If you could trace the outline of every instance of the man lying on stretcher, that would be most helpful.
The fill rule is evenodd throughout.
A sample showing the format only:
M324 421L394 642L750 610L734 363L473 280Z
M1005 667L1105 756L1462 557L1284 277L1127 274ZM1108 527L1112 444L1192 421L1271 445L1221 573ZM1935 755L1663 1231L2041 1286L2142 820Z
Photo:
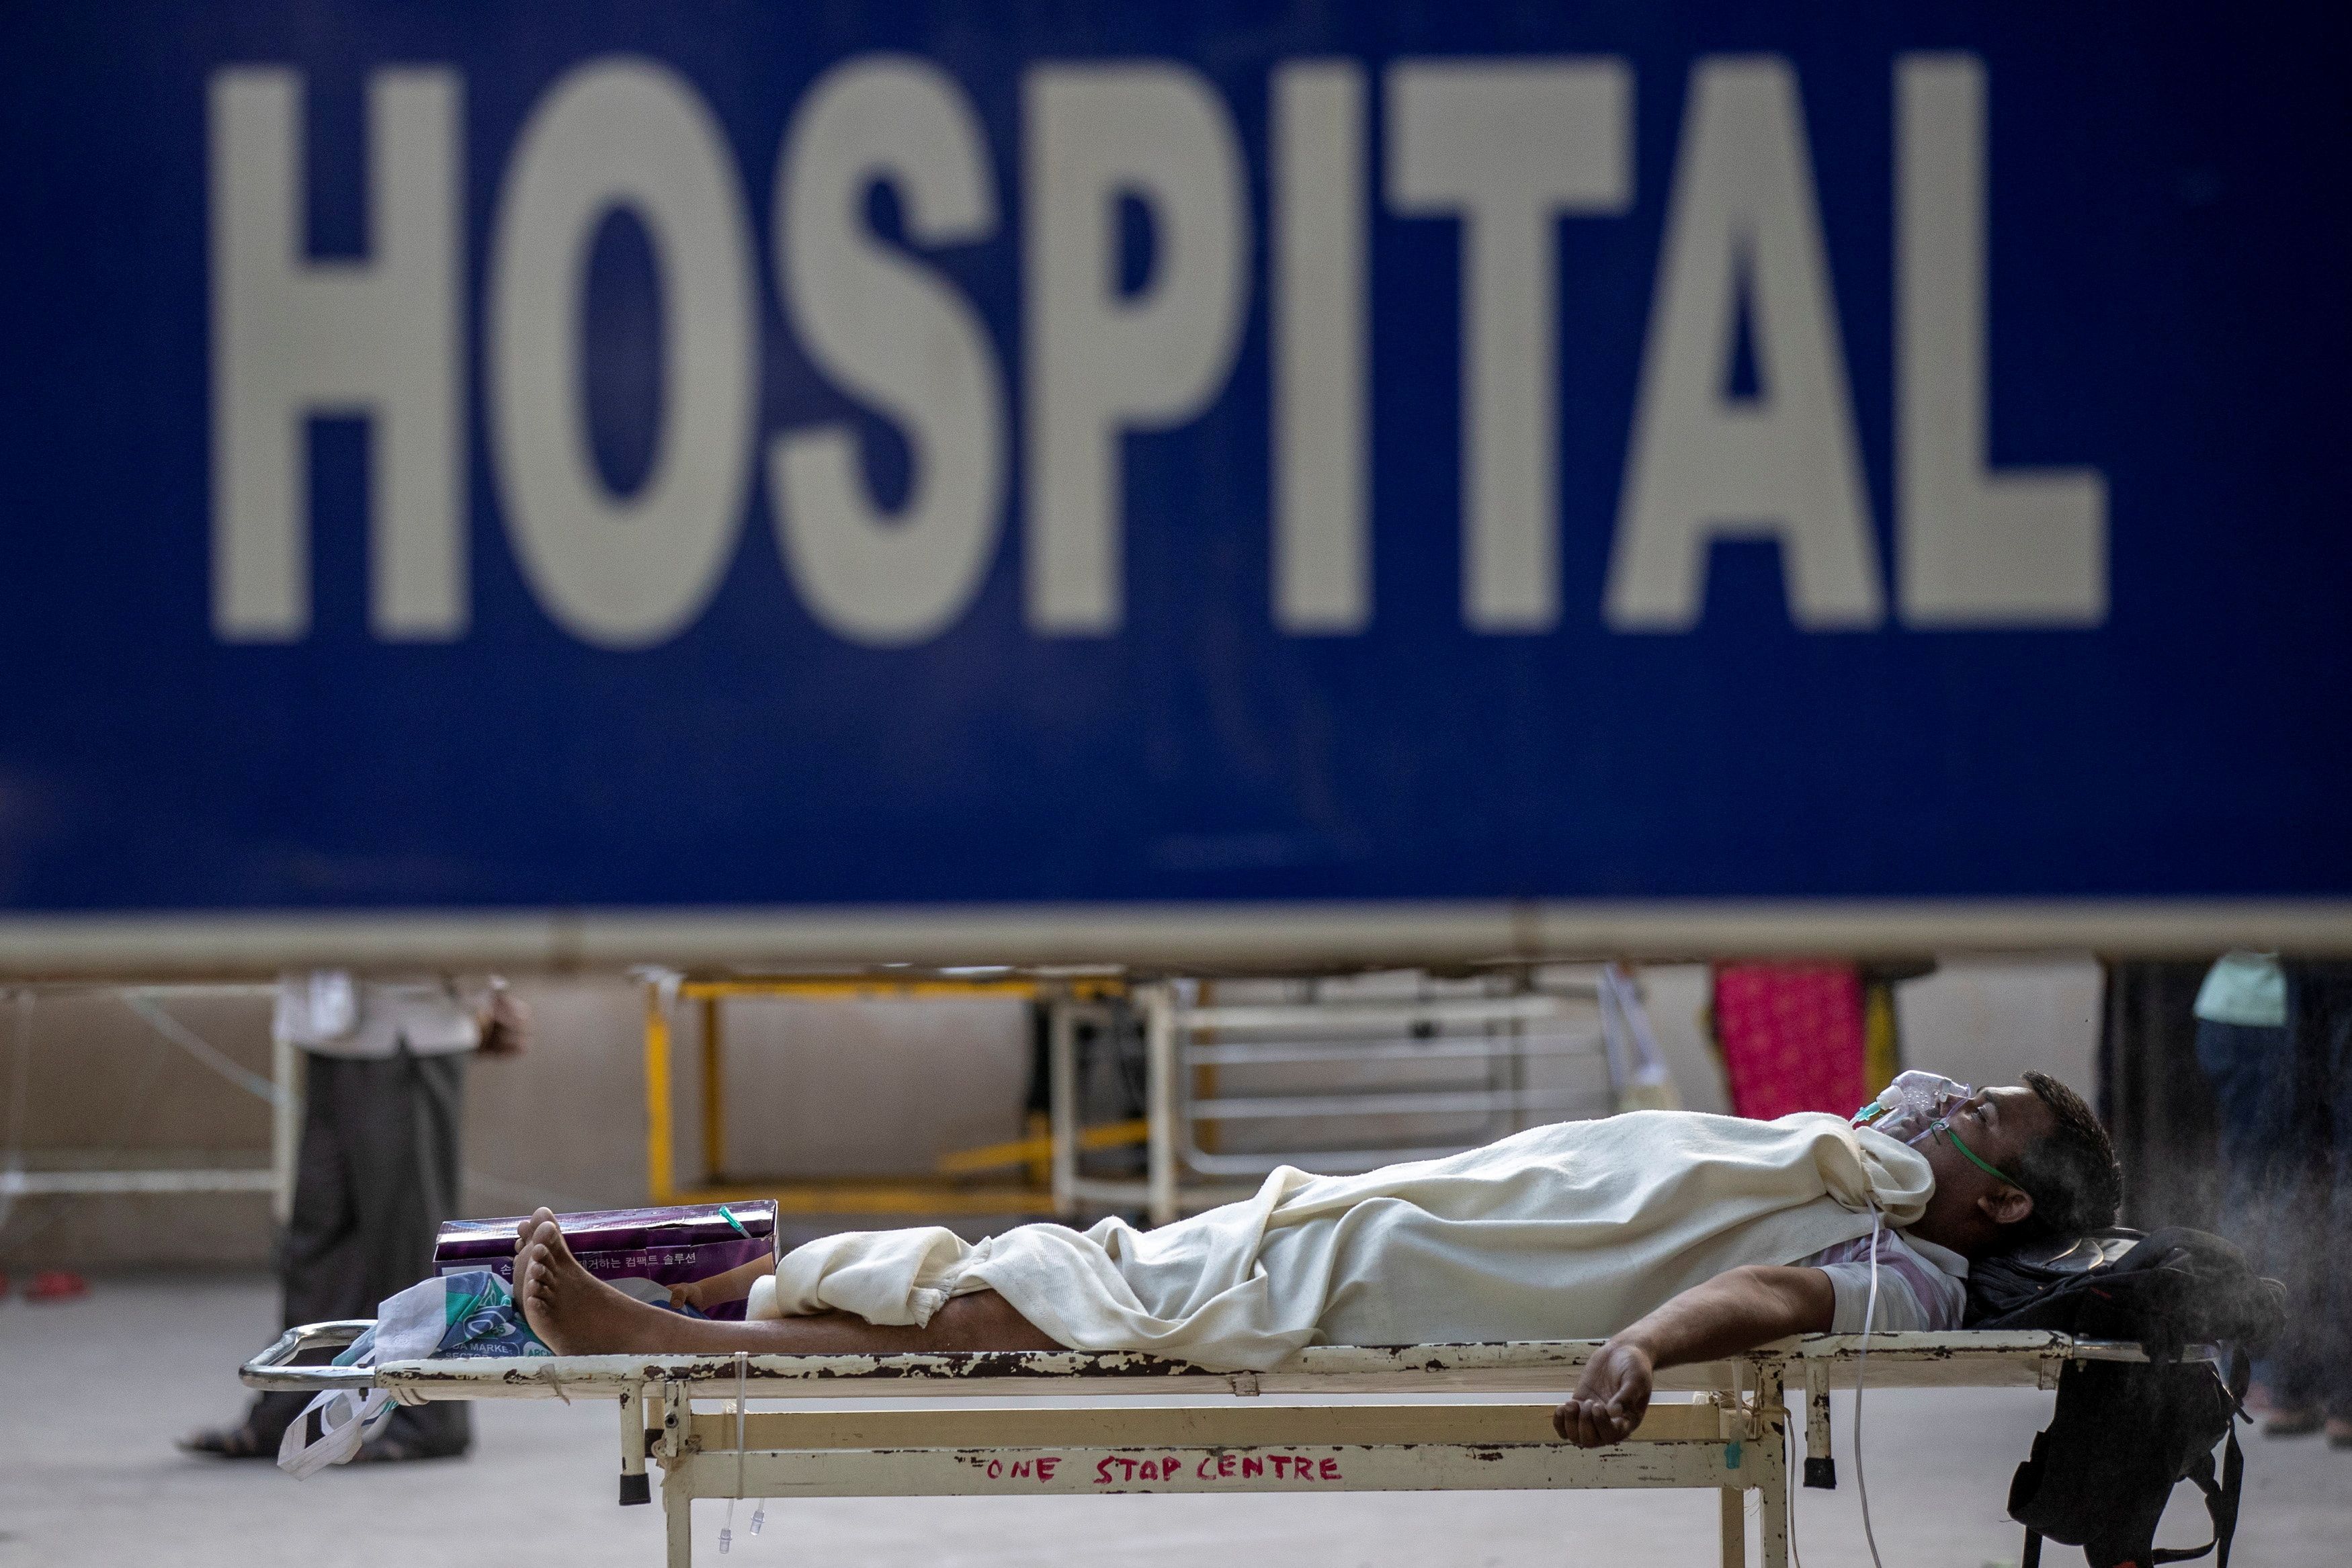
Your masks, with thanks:
M751 1291L746 1322L707 1321L661 1310L593 1279L572 1257L553 1215L542 1207L520 1227L516 1291L531 1328L558 1354L844 1354L993 1350L1146 1351L1225 1370L1268 1370L1307 1343L1396 1344L1606 1337L1554 1419L1562 1436L1589 1448L1622 1439L1643 1416L1655 1368L1726 1356L1795 1333L1862 1331L1875 1260L1877 1330L1958 1328L1969 1261L2032 1239L2109 1224L2119 1202L2120 1176L2107 1135L2078 1094L2045 1075L1977 1092L1932 1074L1907 1072L1853 1120L1807 1112L1768 1122L1654 1110L1537 1127L1465 1154L1336 1178L1278 1168L1255 1196L1145 1233L1110 1218L1086 1231L1029 1224L972 1245L939 1227L842 1234L747 1267L758 1280L703 1282L730 1300Z

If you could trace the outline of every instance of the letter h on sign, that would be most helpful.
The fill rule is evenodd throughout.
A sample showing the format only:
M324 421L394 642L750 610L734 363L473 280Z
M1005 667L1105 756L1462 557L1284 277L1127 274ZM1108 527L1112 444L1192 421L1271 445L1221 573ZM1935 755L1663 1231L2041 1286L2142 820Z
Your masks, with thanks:
M460 80L446 68L386 69L372 74L368 90L368 227L373 254L365 260L305 260L299 77L285 68L242 68L216 73L210 89L212 358L213 615L216 633L230 641L297 641L310 626L307 468L296 434L310 414L363 414L376 425L371 506L370 618L375 635L390 639L446 639L464 634L467 607L461 485L463 453L459 368Z

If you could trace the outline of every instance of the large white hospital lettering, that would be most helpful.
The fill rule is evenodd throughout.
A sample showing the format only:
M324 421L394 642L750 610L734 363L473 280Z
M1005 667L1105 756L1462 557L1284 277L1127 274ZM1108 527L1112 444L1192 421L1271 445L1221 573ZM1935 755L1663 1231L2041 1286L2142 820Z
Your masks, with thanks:
M680 77L651 60L604 59L576 68L547 93L523 130L501 193L491 254L486 374L491 441L509 530L527 578L549 614L584 641L610 647L648 646L675 635L693 621L722 576L736 541L751 454L757 338L750 237L733 162L706 104ZM656 261L662 306L664 405L651 468L634 495L612 494L588 447L579 322L589 247L603 219L624 208L646 226Z
M1875 625L1883 616L1882 594L1794 73L1779 58L1703 59L1695 68L1660 264L1606 596L1606 622L1618 630L1683 630L1696 622L1704 599L1708 545L1717 537L1759 534L1779 539L1791 619L1810 630ZM1747 407L1723 395L1744 291L1759 393Z
M1123 618L1123 439L1128 432L1172 428L1197 417L1213 400L1230 372L1245 310L1250 227L1240 152L1228 112L1204 78L1176 64L1036 67L1024 81L1024 327L1027 618L1034 630L1056 634L1105 634L1118 631ZM1127 194L1148 208L1154 241L1150 276L1132 296L1118 291L1116 202Z
M1370 618L1368 315L1366 247L1366 87L1364 70L1351 60L1286 62L1273 74L1269 180L1272 274L1268 303L1274 340L1270 367L1275 407L1272 448L1273 616L1277 626L1293 634L1349 633L1362 630Z
M1556 220L1561 214L1621 213L1632 200L1632 78L1622 60L1580 61L1455 61L1399 64L1388 77L1389 204L1402 214L1458 216L1462 222L1463 613L1465 624L1483 632L1542 632L1559 618Z
M866 489L854 431L844 423L798 429L773 439L767 457L772 503L787 563L813 615L845 639L883 645L922 642L954 623L979 588L997 543L1005 485L1005 423L1001 371L985 327L968 300L936 273L884 245L866 229L863 204L872 183L886 179L897 186L908 240L938 247L986 241L997 231L996 193L982 129L963 92L947 75L919 59L857 60L835 68L812 89L795 115L779 163L773 214L777 285L794 334L830 379L896 420L914 455L909 497L894 515L876 506Z
M382 639L437 639L462 635L467 620L460 483L463 468L459 294L461 88L453 71L388 68L372 74L368 89L370 255L363 260L305 260L299 78L282 68L238 68L215 73L210 87L213 626L225 641L290 641L308 634L311 605L306 465L299 436L307 415L364 415L373 422L369 600L372 630Z
M663 63L625 56L584 61L545 89L507 156L491 220L478 335L467 329L463 83L443 68L381 69L367 81L366 255L313 259L303 229L302 80L281 67L224 68L209 92L214 630L225 642L299 641L312 623L304 421L359 416L372 426L368 617L382 640L455 639L468 630L465 350L480 352L491 475L515 559L545 614L581 641L621 650L656 645L692 626L736 558L748 498L764 496L788 580L815 622L873 648L921 644L961 622L1003 552L1017 471L1023 619L1039 637L1108 637L1126 623L1129 438L1196 421L1226 393L1258 287L1251 183L1229 103L1202 73L1177 61L1036 62L1022 77L1016 149L992 150L966 89L929 59L866 54L824 72L787 117L772 179L767 256L786 330L818 374L904 438L911 473L896 506L873 493L853 420L759 429L761 322L752 218L736 152L697 89ZM1382 291L1458 317L1460 617L1477 634L1545 633L1564 616L1560 393L1560 220L1625 214L1633 203L1633 73L1613 57L1400 59L1372 94L1366 63L1328 57L1276 61L1265 80L1266 614L1287 635L1360 635L1374 621L1373 225L1457 225L1459 299L1384 276ZM1751 55L1695 62L1669 188L1599 614L1612 631L1674 633L1700 622L1715 541L1760 536L1779 549L1790 621L1813 632L1883 626L1887 601L1796 72L1783 58ZM1995 469L1989 443L1987 78L1971 54L1903 54L1893 62L1893 602L1906 627L2096 626L2108 609L2106 494L2095 468ZM590 444L582 311L591 247L614 215L642 226L655 256L663 386L646 476L622 494L602 476ZM1018 326L985 319L940 253L1002 246L1018 266ZM1150 239L1140 280L1123 277L1122 203L1140 207ZM866 214L877 184L896 195L899 231L886 239ZM1727 386L1743 329L1756 373L1752 395ZM1375 214L1370 157L1384 149Z
M1987 470L1985 88L1983 66L1973 55L1903 56L1896 63L1896 485L1900 602L1904 621L1920 626L2098 624L2106 612L2105 494L2103 475L2086 468L1990 474Z

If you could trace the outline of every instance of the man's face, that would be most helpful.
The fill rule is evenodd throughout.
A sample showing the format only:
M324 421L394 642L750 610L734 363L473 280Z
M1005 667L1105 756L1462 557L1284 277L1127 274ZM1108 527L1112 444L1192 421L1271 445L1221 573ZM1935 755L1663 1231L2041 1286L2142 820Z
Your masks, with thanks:
M1944 1120L1971 1153L1989 1165L2013 1176L2026 1149L2055 1129L2051 1112L2037 1094L2024 1085L2006 1085L1981 1090L1948 1113ZM1933 1135L1925 1148L1940 1191L1950 1190L1969 1199L1996 1191L2001 1184L1967 1158L1946 1136Z
M2042 1137L2055 1131L2055 1119L2039 1096L2024 1086L2000 1086L1981 1091L1951 1109L1943 1118L1948 1129L1930 1134L1915 1146L1927 1158L1935 1177L1935 1191L1914 1233L1976 1258L1997 1246L2003 1228L2025 1218L2032 1211L2032 1199L2008 1180L1990 1175L1968 1157L1955 1143L1953 1134L1988 1165L2014 1176L2025 1152Z

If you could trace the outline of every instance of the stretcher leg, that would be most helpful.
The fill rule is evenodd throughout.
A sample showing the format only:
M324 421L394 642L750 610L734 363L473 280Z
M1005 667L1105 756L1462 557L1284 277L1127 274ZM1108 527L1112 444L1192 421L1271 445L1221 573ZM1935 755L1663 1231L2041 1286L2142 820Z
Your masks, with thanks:
M652 1440L666 1467L669 1466L680 1456L690 1413L690 1402L684 1385L675 1382L666 1382L662 1385L656 1421L657 1434Z
M1804 1461L1804 1484L1809 1487L1833 1490L1837 1483L1832 1437L1829 1374L1826 1363L1808 1357L1803 1370L1806 1396L1806 1456Z
M641 1387L625 1385L618 1396L621 1461L618 1500L622 1506L650 1503L650 1483L646 1467L646 1436Z
M1788 1472L1785 1457L1780 1464L1769 1466L1769 1481L1759 1488L1760 1501L1760 1558L1763 1568L1788 1568L1790 1543L1790 1502Z
M1744 1490L1735 1486L1727 1486L1719 1490L1721 1568L1746 1568Z
M692 1568L692 1495L686 1482L684 1467L672 1467L666 1470L663 1490L663 1498L667 1531L667 1568Z
M1754 1445L1760 1507L1760 1559L1763 1568L1787 1568L1789 1542L1790 1434L1786 1411L1785 1370L1779 1364L1766 1364L1759 1368L1756 1407L1759 1423L1759 1441Z

